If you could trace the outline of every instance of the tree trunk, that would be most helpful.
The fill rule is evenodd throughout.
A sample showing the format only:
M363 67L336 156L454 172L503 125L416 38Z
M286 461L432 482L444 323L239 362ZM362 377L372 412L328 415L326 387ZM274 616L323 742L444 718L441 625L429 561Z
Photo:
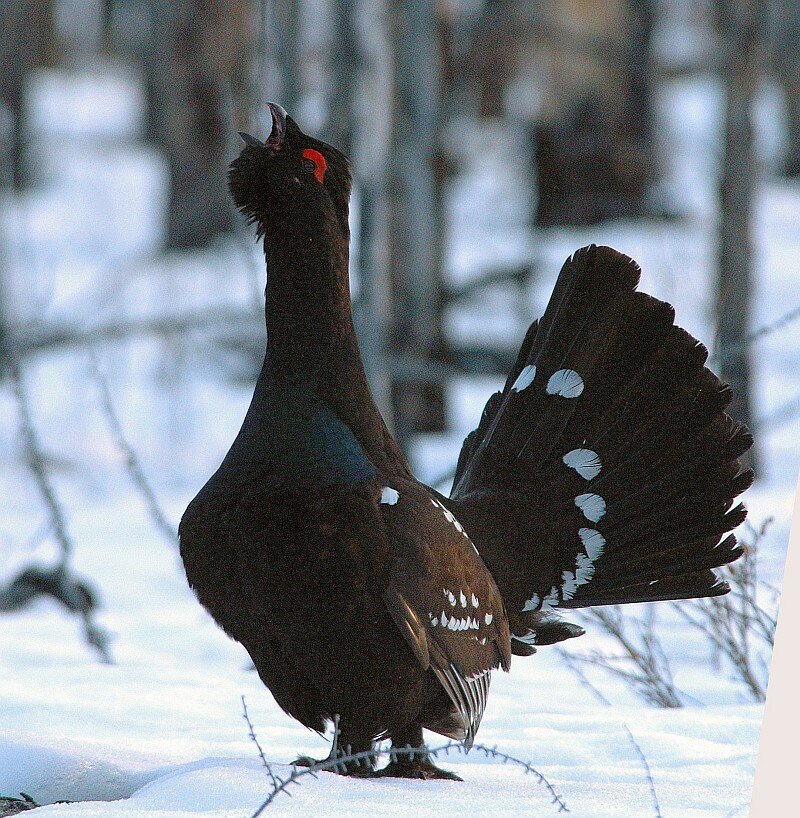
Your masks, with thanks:
M536 133L536 159L539 190L538 225L594 224L608 219L643 216L648 210L647 194L655 176L651 119L652 87L651 40L654 22L653 0L628 0L624 2L591 4L568 0L562 0L543 11L537 25L542 63L549 75Z
M502 117L505 112L505 89L506 83L514 67L514 54L512 24L512 10L507 0L487 0L479 19L476 34L475 53L478 85L478 109L480 117Z
M55 48L52 3L48 0L17 0L0 3L0 67L0 98L7 110L9 129L0 159L6 162L7 172L14 187L20 190L24 185L23 124L23 87L25 78L32 69L52 62L55 57Z
M442 296L442 198L436 172L438 157L440 72L435 0L393 0L392 36L395 64L393 128L390 157L391 235L391 272L393 307L392 347L396 356L408 356L422 364L440 354L442 346L441 316ZM396 434L405 442L413 431L440 431L443 427L444 403L442 383L431 378L411 378L394 384L393 393Z
M763 52L767 6L758 0L718 0L717 7L720 33L724 51L724 77L726 93L725 154L720 184L720 217L716 303L717 345L722 377L732 386L734 399L728 411L736 419L752 425L753 413L750 351L744 343L751 323L752 291L752 216L755 180L757 172L753 148L752 103L763 68ZM756 451L749 451L750 465L756 466Z
M773 42L773 66L776 78L783 87L787 109L788 129L787 154L784 160L783 173L791 177L800 177L800 47L800 5L794 0L773 0L774 17L772 34Z
M271 52L269 56L271 64L271 80L274 86L269 88L270 98L263 101L276 101L289 111L296 111L301 94L300 35L300 17L299 0L266 0L268 7L268 46Z
M357 238L351 264L357 271L359 290L354 306L354 317L365 367L377 405L390 428L394 426L387 344L389 333L389 229L390 216L388 170L392 123L393 63L385 57L391 50L388 2L384 0L358 0L355 13L351 19L355 47L356 83L351 98L353 124L352 133L352 150L353 172L358 187ZM344 5L348 0L338 0Z
M351 151L353 124L354 89L358 70L358 50L355 38L354 6L351 0L333 0L332 11L332 40L330 50L328 107L324 139L348 155Z
M146 66L150 98L150 135L166 154L170 165L171 181L167 244L174 248L201 247L219 233L229 230L232 224L232 213L226 188L227 152L231 103L231 73L243 31L237 24L244 3L191 0L179 3L153 0L153 35Z

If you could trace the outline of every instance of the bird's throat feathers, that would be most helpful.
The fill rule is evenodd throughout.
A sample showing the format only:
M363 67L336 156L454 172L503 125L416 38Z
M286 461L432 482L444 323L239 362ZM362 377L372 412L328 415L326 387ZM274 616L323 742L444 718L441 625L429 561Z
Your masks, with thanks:
M318 225L306 223L267 234L264 241L267 269L266 299L267 351L270 364L284 373L298 370L308 374L320 371L328 365L332 356L342 356L342 342L353 333L349 285L349 260L348 239L332 225Z

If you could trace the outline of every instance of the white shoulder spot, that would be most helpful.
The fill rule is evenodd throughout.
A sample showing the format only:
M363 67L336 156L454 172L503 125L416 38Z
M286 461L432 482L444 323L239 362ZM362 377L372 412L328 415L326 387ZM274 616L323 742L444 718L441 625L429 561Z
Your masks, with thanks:
M381 504L395 505L398 501L400 496L396 490L388 486L382 488L380 499Z
M548 381L546 388L546 392L551 395L558 395L567 398L576 398L584 391L584 382L580 375L575 371L571 369L560 369L553 374Z
M599 456L595 451L584 448L577 448L569 452L563 457L563 461L568 467L572 468L582 477L587 480L591 480L599 474L601 470L601 462Z
M471 601L472 605L475 609L479 607L479 601L477 597L473 592L471 595Z
M484 621L487 626L492 624L493 619L493 614L489 612L484 615Z
M522 370L512 386L510 391L520 392L529 387L535 378L536 374L536 365L527 365Z

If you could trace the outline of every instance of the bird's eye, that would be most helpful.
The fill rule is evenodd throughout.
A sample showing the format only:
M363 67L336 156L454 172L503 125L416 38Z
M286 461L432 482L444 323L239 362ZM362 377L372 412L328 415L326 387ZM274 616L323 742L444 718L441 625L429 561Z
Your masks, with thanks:
M327 168L327 164L323 155L318 151L309 148L304 150L302 156L303 156L302 163L304 170L313 173L318 182L322 183L324 179Z

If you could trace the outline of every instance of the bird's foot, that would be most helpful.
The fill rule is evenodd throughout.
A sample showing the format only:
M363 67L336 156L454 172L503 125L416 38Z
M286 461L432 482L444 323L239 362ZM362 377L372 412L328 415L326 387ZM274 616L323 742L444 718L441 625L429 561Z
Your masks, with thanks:
M439 780L462 781L464 780L454 773L435 766L426 752L408 754L397 754L387 766L375 774L380 777L395 777L424 780Z
M344 754L340 749L335 756L333 752L325 759L319 760L306 756L301 756L292 762L292 766L309 768L325 765L321 771L335 773L341 775L366 778L377 776L374 767L374 760L370 758L356 759L346 761L340 760Z

